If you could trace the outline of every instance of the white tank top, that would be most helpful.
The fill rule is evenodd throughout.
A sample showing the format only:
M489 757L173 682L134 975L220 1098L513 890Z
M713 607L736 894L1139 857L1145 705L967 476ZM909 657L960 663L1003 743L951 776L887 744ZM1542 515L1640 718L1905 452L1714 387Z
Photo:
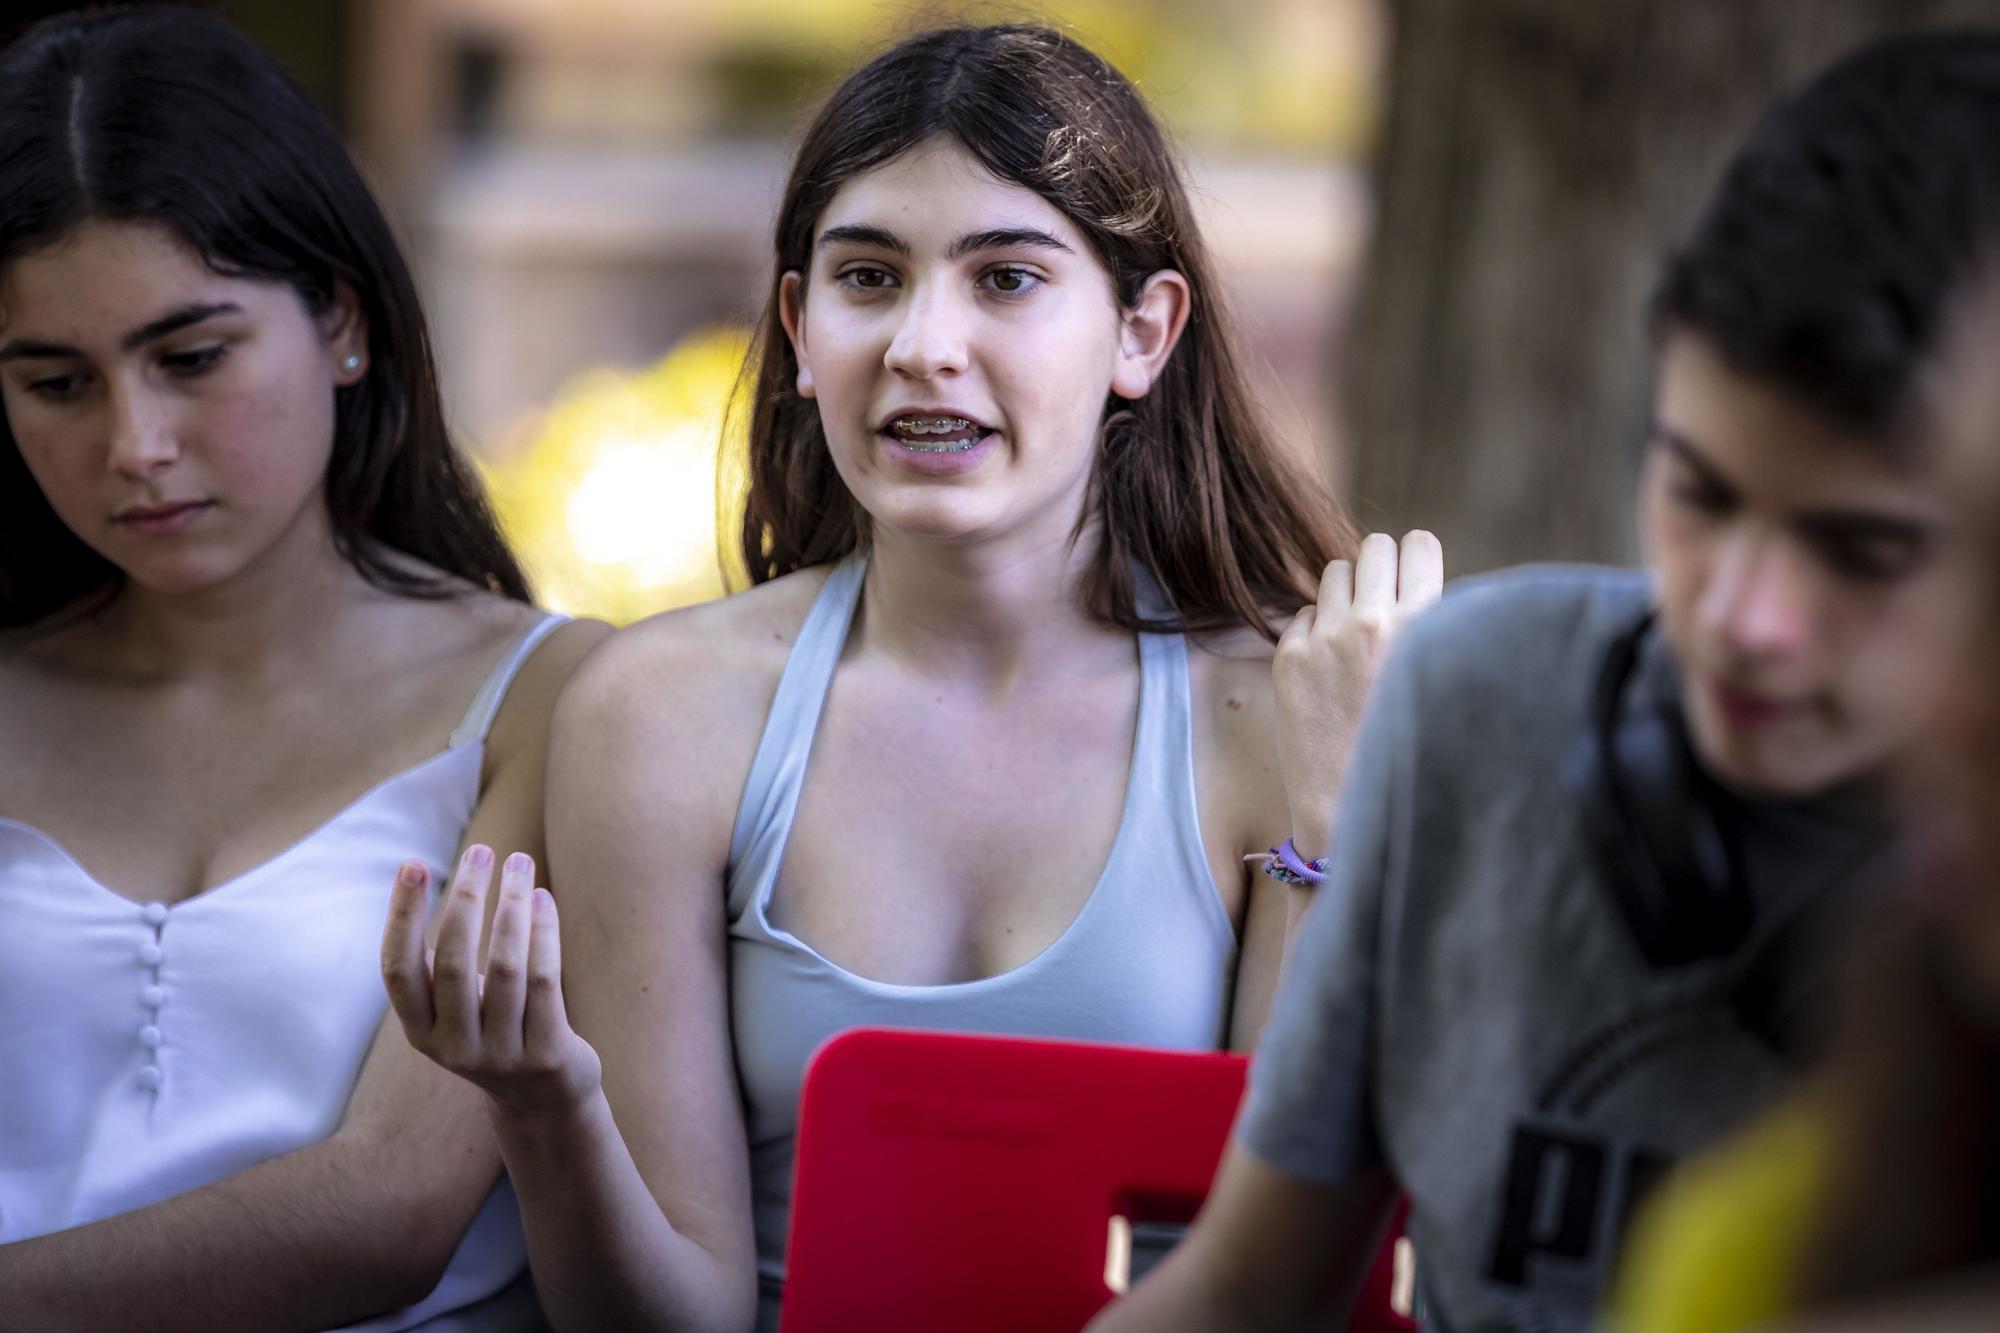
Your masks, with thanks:
M477 803L486 734L515 673L534 647L565 618L551 615L534 626L489 675L445 750L378 783L304 838L253 869L177 904L136 903L103 885L60 845L31 825L0 817L0 1244L82 1225L163 1200L325 1138L337 1127L387 1004L379 972L379 944L396 867L406 858L424 859L440 885ZM437 1288L420 1304L351 1327L389 1333L483 1299L510 1283L525 1267L525 1247L513 1194L504 1177L482 1207Z

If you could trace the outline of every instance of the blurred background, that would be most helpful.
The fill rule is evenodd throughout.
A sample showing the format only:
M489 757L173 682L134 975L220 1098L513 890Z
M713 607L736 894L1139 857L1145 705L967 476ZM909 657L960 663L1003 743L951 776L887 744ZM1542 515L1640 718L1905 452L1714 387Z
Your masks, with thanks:
M865 56L911 31L961 17L1049 21L1100 51L1136 81L1183 149L1221 277L1286 433L1334 482L1363 526L1438 530L1455 574L1525 559L1631 559L1630 496L1649 385L1642 315L1647 286L1728 151L1767 99L1850 45L1895 26L2000 20L2000 0L1056 0L1035 6L857 0L214 0L209 4L275 53L337 121L397 225L424 289L457 433L486 469L504 519L546 602L619 621L721 593L716 461L741 355L768 281L769 228L792 140L820 97ZM6 0L0 37L73 4Z

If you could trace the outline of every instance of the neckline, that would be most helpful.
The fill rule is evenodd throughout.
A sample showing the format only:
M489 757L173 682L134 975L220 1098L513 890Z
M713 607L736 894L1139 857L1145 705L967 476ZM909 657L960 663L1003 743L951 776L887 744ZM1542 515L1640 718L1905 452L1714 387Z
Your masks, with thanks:
M463 753L484 751L484 738L449 746L382 778L336 810L308 832L247 869L168 904L157 898L135 898L103 881L60 841L34 824L0 815L0 827L15 829L41 842L71 867L85 883L102 895L139 910L158 905L171 914L181 913L195 905L261 877L387 789Z
M1104 895L1105 887L1126 845L1130 828L1137 818L1136 779L1145 758L1156 746L1148 744L1150 722L1157 728L1163 699L1156 678L1162 664L1155 658L1159 650L1150 640L1173 637L1139 632L1132 635L1140 673L1139 697L1115 835L1092 886L1070 921L1048 944L1020 964L986 976L938 983L911 983L880 980L858 973L829 958L801 936L772 922L769 910L792 834L822 708L813 708L813 730L796 765L798 776L787 800L784 830L770 865L749 906L757 923L771 937L801 951L843 982L874 993L907 997L962 994L1011 982L1043 966L1048 959L1068 946ZM848 593L849 605L841 609L838 643L831 646L832 667L820 684L818 704L823 705L863 595L863 577L856 575ZM858 560L865 574L866 556Z

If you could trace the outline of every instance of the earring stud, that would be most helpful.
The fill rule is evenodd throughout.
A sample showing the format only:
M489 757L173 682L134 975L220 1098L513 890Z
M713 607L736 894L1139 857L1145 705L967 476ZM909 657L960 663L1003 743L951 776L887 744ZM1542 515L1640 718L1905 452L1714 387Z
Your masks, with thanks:
M341 359L340 366L344 372L352 372L360 368L363 359L358 355L350 353Z

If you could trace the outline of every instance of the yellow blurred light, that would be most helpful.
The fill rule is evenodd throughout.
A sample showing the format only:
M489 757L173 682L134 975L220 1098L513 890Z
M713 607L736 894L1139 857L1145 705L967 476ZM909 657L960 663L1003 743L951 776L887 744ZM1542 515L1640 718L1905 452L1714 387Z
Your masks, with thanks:
M545 412L524 425L487 476L503 526L534 581L539 601L564 611L625 623L663 609L708 600L726 591L718 517L733 540L739 508L725 516L718 490L718 461L726 423L740 430L741 418L730 410L748 338L740 329L717 329L691 334L654 367L638 372L592 370L571 383Z

